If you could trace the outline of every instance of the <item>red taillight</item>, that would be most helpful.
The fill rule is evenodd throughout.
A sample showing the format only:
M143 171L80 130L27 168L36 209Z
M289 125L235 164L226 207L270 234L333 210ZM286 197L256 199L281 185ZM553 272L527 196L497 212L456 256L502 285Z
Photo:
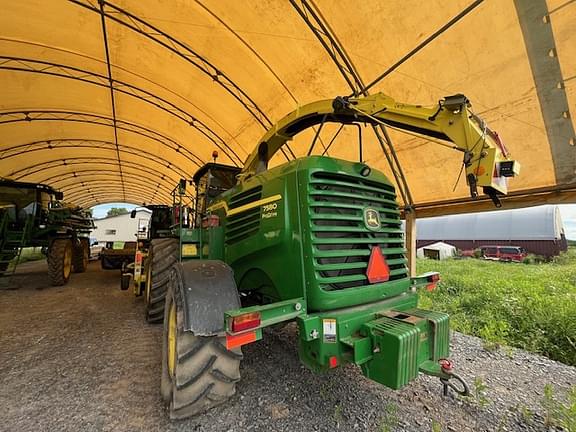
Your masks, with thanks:
M332 368L336 368L338 364L338 360L336 356L331 356L329 359L329 367Z
M427 277L427 280L428 284L426 285L426 289L429 291L431 291L435 289L437 284L440 279L440 277L439 273L435 273Z
M372 284L375 283L389 281L390 271L385 258L379 246L374 246L372 249L368 265L366 274L370 283Z
M235 333L259 327L261 323L261 316L260 312L253 312L240 315L233 317L232 322L232 332Z

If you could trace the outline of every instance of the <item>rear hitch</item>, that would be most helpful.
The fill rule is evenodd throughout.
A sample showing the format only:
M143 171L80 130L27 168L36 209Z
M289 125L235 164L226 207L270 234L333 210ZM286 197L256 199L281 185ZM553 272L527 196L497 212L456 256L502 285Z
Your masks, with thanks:
M447 397L449 394L449 389L451 389L459 395L462 396L470 396L469 388L464 379L455 373L454 372L454 366L453 362L447 359L440 359L438 362L428 361L422 364L419 369L423 373L431 376L435 376L439 378L443 386L443 396Z

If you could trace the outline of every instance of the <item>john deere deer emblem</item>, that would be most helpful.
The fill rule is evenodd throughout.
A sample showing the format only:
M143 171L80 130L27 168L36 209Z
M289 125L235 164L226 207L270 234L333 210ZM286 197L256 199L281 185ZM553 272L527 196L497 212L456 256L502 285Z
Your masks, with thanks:
M377 230L381 228L380 216L377 210L371 208L368 208L364 209L364 222L367 228L371 230Z

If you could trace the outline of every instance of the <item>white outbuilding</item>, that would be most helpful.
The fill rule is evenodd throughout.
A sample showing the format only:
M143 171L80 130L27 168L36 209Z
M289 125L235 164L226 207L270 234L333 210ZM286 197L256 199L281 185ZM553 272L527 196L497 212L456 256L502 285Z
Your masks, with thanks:
M456 256L456 248L449 244L442 242L437 242L417 249L417 258L427 258L439 260L442 260Z

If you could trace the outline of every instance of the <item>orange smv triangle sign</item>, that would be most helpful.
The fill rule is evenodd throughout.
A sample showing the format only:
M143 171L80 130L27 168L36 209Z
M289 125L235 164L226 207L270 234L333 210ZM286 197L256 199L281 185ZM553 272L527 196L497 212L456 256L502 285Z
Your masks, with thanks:
M388 281L389 280L390 272L388 265L385 258L382 253L380 246L374 246L372 249L368 265L366 274L368 279L371 284Z

